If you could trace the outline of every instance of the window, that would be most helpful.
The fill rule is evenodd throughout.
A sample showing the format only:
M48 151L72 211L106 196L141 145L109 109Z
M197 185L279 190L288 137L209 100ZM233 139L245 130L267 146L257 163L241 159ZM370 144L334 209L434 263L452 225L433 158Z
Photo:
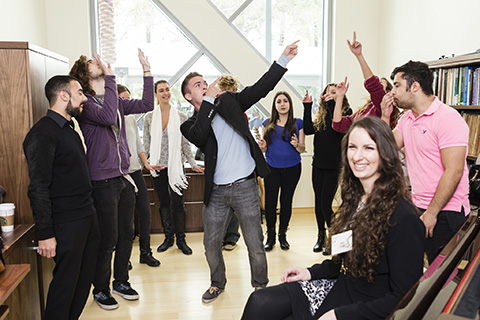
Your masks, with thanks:
M94 50L101 53L103 59L111 64L117 76L117 82L128 86L132 93L132 98L139 98L142 93L142 71L137 55L137 48L141 48L149 58L155 80L166 79L172 88L172 105L187 113L192 113L191 107L180 93L180 82L187 73L194 70L203 74L208 82L213 81L220 73L229 73L215 57L208 56L201 43L189 36L189 32L176 23L175 18L164 14L158 1L146 0L90 0L97 11L94 30L98 30L98 39L95 39ZM285 46L292 41L297 39L301 41L301 58L289 67L286 79L296 91L292 93L302 97L307 89L312 96L318 98L321 92L325 77L322 67L324 63L324 29L325 3L332 0L198 0L208 2L217 9L221 17L225 19L262 55L270 62L278 58ZM247 112L250 121L257 118L257 112L262 119L269 112L270 106L256 105Z

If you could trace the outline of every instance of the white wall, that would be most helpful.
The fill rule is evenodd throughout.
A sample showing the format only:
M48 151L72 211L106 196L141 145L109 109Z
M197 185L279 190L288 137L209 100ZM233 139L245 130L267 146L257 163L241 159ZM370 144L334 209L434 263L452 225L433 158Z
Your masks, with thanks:
M91 55L89 0L1 0L0 27L0 41L26 41L54 52L69 58L71 65L82 54Z
M69 59L71 65L78 59L81 54L91 56L91 44L89 0L45 0L45 8L47 20L46 22L47 40L47 49L65 56Z
M476 0L459 0L455 1L445 0L390 0L381 2L380 11L380 18L381 22L379 54L380 60L379 68L382 73L389 76L394 67L402 65L409 60L428 61L438 59L441 55L451 56L452 54L459 55L471 53L480 48L480 25L479 21L480 1Z
M45 12L45 0L17 0L13 1L7 0L1 0L0 21L0 41L28 41L39 46L46 48L48 43L47 42L46 17Z
M358 41L362 43L364 56L374 73L378 72L379 32L379 24L380 4L381 0L364 0L360 1L350 0L334 0L334 19L333 23L334 33L334 39L332 51L333 63L333 82L339 83L347 76L350 84L349 91L346 93L353 111L357 109L368 99L368 92L364 89L363 84L364 79L360 68L355 56L351 53L347 43L347 38L352 43L353 35L353 31L356 31Z

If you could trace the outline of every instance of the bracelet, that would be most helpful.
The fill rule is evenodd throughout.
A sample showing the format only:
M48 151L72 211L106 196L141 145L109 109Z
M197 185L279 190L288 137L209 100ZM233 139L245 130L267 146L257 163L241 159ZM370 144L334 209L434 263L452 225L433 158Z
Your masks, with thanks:
M143 71L143 73L147 73L151 71L149 70L145 70L147 71Z

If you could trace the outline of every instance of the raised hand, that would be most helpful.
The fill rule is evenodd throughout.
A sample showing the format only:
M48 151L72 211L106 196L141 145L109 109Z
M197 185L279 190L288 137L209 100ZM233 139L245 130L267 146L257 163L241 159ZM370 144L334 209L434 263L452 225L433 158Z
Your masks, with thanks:
M306 90L306 93L303 99L303 103L310 103L312 102L312 98L313 97L309 96L308 90Z
M301 40L297 40L291 44L288 45L284 50L283 55L284 55L292 59L297 55L298 51L298 47L297 43Z
M347 41L349 47L352 53L356 56L358 56L362 54L362 45L360 42L356 41L356 32L354 32L354 35L352 43L348 40Z
M341 96L343 100L343 98L348 90L349 86L349 83L347 82L347 78L346 76L344 81L339 83L336 88L336 96L339 97Z
M151 69L150 62L149 64L148 58L140 48L138 48L138 54L139 62L141 63L144 73L145 74L150 73Z
M208 88L206 92L206 96L214 98L217 98L222 92L222 91L217 85L218 82L221 78L221 76L220 76L208 86Z
M113 75L113 73L110 67L110 65L107 66L101 59L100 55L96 53L94 53L93 56L94 58L97 62L99 67L102 71L104 75Z

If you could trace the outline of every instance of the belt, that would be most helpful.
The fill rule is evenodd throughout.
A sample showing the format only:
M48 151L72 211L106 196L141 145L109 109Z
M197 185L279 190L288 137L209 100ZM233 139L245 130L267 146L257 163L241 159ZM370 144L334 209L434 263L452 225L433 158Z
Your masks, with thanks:
M247 181L256 177L255 171L254 170L251 174L246 177L245 177L238 179L231 183L218 185L219 186L228 186L237 183L239 183Z

